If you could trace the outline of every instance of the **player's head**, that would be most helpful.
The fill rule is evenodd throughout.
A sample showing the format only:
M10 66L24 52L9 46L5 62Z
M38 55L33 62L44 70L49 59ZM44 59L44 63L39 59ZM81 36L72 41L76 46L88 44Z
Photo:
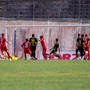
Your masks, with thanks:
M35 37L34 33L33 35L32 33L32 37Z
M86 37L89 35L85 34L85 38Z
M44 36L40 36L40 39L44 38L42 37Z
M56 42L58 42L58 38L56 38Z
M80 37L80 33L79 32L78 37Z
M82 34L81 37L82 39L84 36L84 34Z
M26 43L28 40L28 38L26 38Z
M4 36L4 33L2 33L2 36Z

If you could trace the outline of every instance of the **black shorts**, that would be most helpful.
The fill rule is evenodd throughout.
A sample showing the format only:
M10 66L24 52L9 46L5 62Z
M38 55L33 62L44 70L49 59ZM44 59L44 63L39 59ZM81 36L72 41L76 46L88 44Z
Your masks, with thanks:
M50 53L50 54L54 53L54 55L57 51L56 50L52 50Z
M32 51L36 51L36 46L30 46L30 50Z

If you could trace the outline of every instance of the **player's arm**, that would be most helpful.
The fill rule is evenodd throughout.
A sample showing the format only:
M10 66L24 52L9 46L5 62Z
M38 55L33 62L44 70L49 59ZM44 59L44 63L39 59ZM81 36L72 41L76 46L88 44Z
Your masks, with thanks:
M79 39L77 39L76 42L76 49L80 46Z
M38 39L37 37L37 41L40 41L39 37Z
M7 38L4 38L4 42L7 42L10 46L11 44L5 39Z
M7 40L6 42L10 45L11 45Z
M20 46L23 48L24 47L24 43Z

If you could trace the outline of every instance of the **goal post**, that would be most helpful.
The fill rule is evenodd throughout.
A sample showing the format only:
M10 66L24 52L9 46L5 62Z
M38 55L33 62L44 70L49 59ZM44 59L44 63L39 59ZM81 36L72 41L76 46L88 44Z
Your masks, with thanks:
M89 28L90 30L90 24L70 24L64 25L65 24L61 25L7 25L5 26L6 30L7 38L10 38L8 37L10 33L10 35L12 39L8 39L13 41L10 42L12 42L12 46L11 50L12 48L11 53L15 55L19 54L18 55L18 57L20 53L21 55L22 49L20 45L22 44L26 37L29 38L30 38L32 34L36 34L34 35L38 38L43 33L46 43L48 51L53 45L55 40L55 38L59 38L60 45L61 51L75 51L75 44L76 38L78 33L82 33L80 34L87 33L87 35L90 31ZM35 53L39 53L39 51L42 51L40 43L38 43L37 50L37 52ZM38 57L40 57L39 54L37 54L37 56Z

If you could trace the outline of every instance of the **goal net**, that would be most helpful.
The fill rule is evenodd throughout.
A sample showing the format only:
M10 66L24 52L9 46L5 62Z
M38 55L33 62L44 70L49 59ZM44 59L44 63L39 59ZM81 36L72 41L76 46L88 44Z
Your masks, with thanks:
M90 24L76 24L74 25L7 25L5 26L6 30L6 35L7 39L11 44L12 45L8 45L9 50L12 55L14 55L12 54L16 55L20 57L23 53L23 50L21 46L21 45L25 40L25 38L31 39L29 38L33 35L31 34L35 34L35 37L38 38L39 38L40 35L43 35L44 36L47 48L48 53L49 51L53 46L55 42L55 39L58 38L59 40L60 48L63 53L63 50L66 55L67 53L71 55L70 58L72 58L72 53L76 54L75 53L76 45L76 40L78 33L83 34L89 34L90 32ZM43 57L41 51L42 53L42 48L40 43L39 41L37 46L36 53L36 57L40 58L38 59L43 59ZM62 56L63 58L63 55Z

